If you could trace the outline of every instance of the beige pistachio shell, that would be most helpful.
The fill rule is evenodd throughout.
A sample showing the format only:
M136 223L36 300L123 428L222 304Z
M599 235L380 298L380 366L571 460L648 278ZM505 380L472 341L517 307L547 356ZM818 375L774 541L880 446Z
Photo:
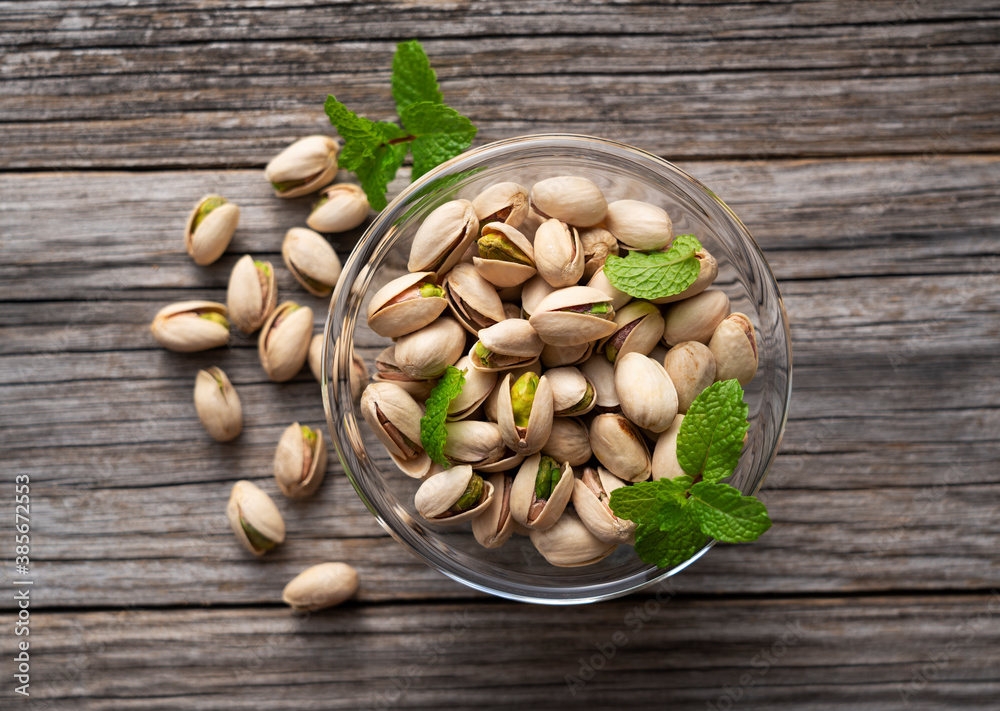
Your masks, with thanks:
M529 210L524 220L519 227L520 231L530 240L532 240L536 231L538 226L547 219L536 212L529 205Z
M206 431L217 441L224 442L234 439L241 433L243 424L240 398L224 371L214 366L204 370L200 370L196 377L194 392L194 401L199 418Z
M695 341L689 341L678 344L669 350L663 361L664 367L675 387L677 394L679 412L686 413L694 400L701 392L715 381L716 373L716 360L710 349L702 343Z
M306 224L313 230L326 233L337 233L350 230L362 224L367 217L370 209L370 204L364 190L356 185L344 183L330 186L321 191L319 200L306 220Z
M616 330L613 309L598 315L562 310L588 304L609 303L611 299L599 290L588 287L573 286L555 291L540 302L529 320L543 342L555 346L569 346L578 345L609 336Z
M588 467L580 478L575 481L573 494L571 500L575 510L586 527L600 540L606 543L616 544L633 542L636 523L627 519L622 519L614 515L609 505L610 496L613 491L626 485L626 483L603 468L592 469Z
M714 282L718 275L718 265L716 260L707 250L703 249L695 253L695 257L700 261L700 269L698 277L689 287L679 294L652 300L653 304L661 304L672 303L692 297L704 291Z
M560 417L584 415L596 405L596 390L593 385L577 367L556 367L545 372L552 391L553 399L553 408L555 416Z
M386 382L372 382L363 391L360 401L362 415L375 434L391 455L404 459L415 459L423 451L420 445L420 421L425 411L409 394L398 385Z
M193 352L205 350L225 345L229 341L230 333L227 317L228 311L226 306L217 302L203 301L187 301L171 304L162 308L156 315L151 324L151 333L159 344L170 350L180 352ZM204 316L214 316L226 320L226 326Z
M255 262L250 255L245 255L236 262L230 275L227 291L227 303L230 321L245 333L251 333L261 327L276 306L277 302L277 291L273 267L270 262Z
M459 465L433 475L426 479L418 489L415 495L415 506L420 516L429 522L441 525L455 525L475 518L485 512L492 502L494 491L492 484L488 480L483 482L483 490L477 504L471 509L455 514L448 511L465 493L470 482L475 475L470 465Z
M521 310L518 304L503 302L503 307L505 319L517 319L522 318Z
M607 201L600 188L590 180L579 176L558 176L536 182L531 189L530 198L531 207L540 215L547 218L554 218L571 225L579 227L589 227L595 225L604 219L607 209Z
M472 367L480 370L499 371L526 366L537 361L544 345L528 321L521 319L507 319L480 331L478 343L502 358L492 365L484 361L476 351L476 344L470 349L469 356Z
M510 497L513 480L513 476L498 472L490 475L487 481L493 489L494 495L487 509L480 515L473 518L471 525L474 537L484 547L488 549L498 548L505 544L512 534L514 521L510 511Z
M511 510L514 521L532 530L544 530L554 525L564 511L572 495L574 477L572 467L567 463L562 463L560 479L539 512L534 505L537 500L535 496L535 484L542 455L537 453L522 462L514 481L511 492Z
M285 526L282 516L270 496L250 481L240 480L233 485L226 513L235 536L246 549L255 555L262 555L275 546L283 542L285 538Z
M652 461L652 476L654 480L665 479L673 479L686 473L679 463L677 455L677 440L680 428L684 418L684 414L678 414L671 423L670 427L660 434L655 445Z
M697 341L707 345L719 324L730 312L730 302L728 296L722 291L710 289L689 298L675 303L667 310L662 338L665 344L673 345L687 341Z
M495 423L472 420L463 420L446 423L446 438L443 450L445 457L455 465L468 464L477 469L482 469L484 465L496 463L507 457L507 450L499 428Z
M465 344L465 330L456 320L446 317L441 317L421 329L402 336L396 341L394 355L397 366L412 379L429 379L441 376L449 366L457 362L462 356Z
M295 141L270 160L265 169L265 176L274 189L276 197L287 198L297 197L311 193L328 184L336 177L338 145L332 138L319 134L302 138Z
M521 294L521 307L523 318L529 319L542 301L557 289L549 284L541 275L535 275L524 284Z
M592 456L589 433L582 421L576 418L568 417L556 417L553 421L549 438L543 447L540 453L548 455L559 461L567 463L575 467L585 464Z
M608 360L613 363L627 353L649 354L662 337L664 320L657 306L647 301L637 300L629 303L615 313L615 322L617 329L610 337L598 345L598 350L603 349Z
M348 564L337 562L329 562L312 566L301 573L286 585L283 591L283 601L297 611L315 611L341 604L354 595L358 588L359 583L357 571Z
M473 265L460 263L450 271L445 281L447 304L456 318L469 332L474 333L504 320L506 316L503 303L492 284L483 277Z
M213 263L225 252L237 228L240 212L238 206L217 195L209 195L202 198L195 206L188 217L184 235L185 248L196 264L203 266ZM210 200L223 202L212 210L195 226L198 215L204 204Z
M491 186L480 193L471 201L480 224L487 224L493 222L501 222L517 228L528 214L529 206L528 192L526 188L514 182L503 182Z
M285 382L294 377L301 369L307 357L313 325L313 313L311 308L288 301L281 304L277 307L262 327L258 340L258 352L261 364L270 379L275 382Z
M599 290L610 298L611 305L616 311L620 309L630 302L632 298L629 294L619 290L610 282L604 272L604 268L602 265L593 275L586 286Z
M444 275L458 262L479 233L479 224L472 203L466 200L454 200L443 204L434 210L424 219L413 238L408 264L408 271L434 271Z
M536 275L534 249L532 243L519 231L513 226L493 221L482 228L482 236L487 237L493 234L502 234L528 257L532 264L523 264L501 260L484 258L478 251L473 257L472 262L479 274L490 283L499 288L511 288L522 284Z
M591 341L586 343L572 346L555 346L546 344L540 357L543 365L550 368L555 368L580 364L592 355L596 342Z
M395 344L381 351L374 361L376 370L373 380L377 382L388 382L398 385L416 400L421 401L425 400L438 381L435 379L416 379L412 378L401 370L395 360Z
M534 241L536 270L551 285L558 288L575 285L584 274L584 254L577 229L553 218L544 222L536 231Z
M505 453L495 462L477 465L477 470L484 473L496 473L507 472L518 467L524 459L523 455L514 452L508 448L505 448Z
M755 375L758 365L758 351L754 327L746 314L735 312L719 323L708 346L716 359L716 373L715 377L717 381L735 379L742 385L747 384Z
M451 402L449 406L447 419L452 422L467 418L481 406L493 390L497 382L498 376L496 372L478 370L472 367L469 357L464 355L454 366L465 373L465 381L461 391Z
M603 354L594 354L579 366L582 373L594 386L596 391L595 406L604 410L619 408L620 404L614 381L614 367Z
M423 285L437 286L437 278L433 272L417 272L405 274L388 282L375 293L367 306L367 319L369 327L376 333L387 338L397 338L427 326L440 316L449 304L444 296L423 296L420 290Z
M661 249L670 243L673 237L672 223L666 211L659 207L648 203L635 200L618 200L608 205L604 223L606 228L622 243L632 249L647 251L655 251Z
M615 236L602 227L592 227L579 230L580 239L584 254L584 269L583 280L590 280L596 272L603 267L609 255L619 255L619 246Z
M678 402L676 390L664 367L656 361L640 353L628 353L618 359L615 369L615 385L623 413L633 423L639 427L657 433L667 429L678 411Z
M536 389L529 414L527 427L520 427L515 424L511 392L511 388L515 382L508 373L500 383L497 404L497 422L506 445L517 454L528 456L538 452L549 438L553 419L552 390L546 376L541 376Z
M306 438L302 427L296 422L284 430L277 446L273 461L273 472L279 488L286 497L297 498L308 497L316 491L324 479L327 465L327 451L322 431L318 428L310 430L316 437L311 444Z
M488 420L495 423L498 419L497 414L497 404L499 393L499 388L495 387L483 403L483 412ZM523 366L515 367L505 372L509 372L512 377L512 382L516 382L525 372L533 372L540 377L541 373L541 368L537 360Z
M590 425L590 440L593 453L602 464L612 473L621 478L631 482L643 481L649 478L651 471L651 460L648 448L642 435L634 424L621 413L605 413L594 418Z
M532 530L529 536L535 547L549 563L558 567L578 567L593 564L608 556L617 548L617 544L602 542L585 526L575 511L567 510L552 527L545 530Z
M282 246L282 256L285 264L295 279L310 293L316 296L325 297L331 294L339 278L341 271L341 264L333 248L324 237L311 229L301 228L293 228L287 231Z

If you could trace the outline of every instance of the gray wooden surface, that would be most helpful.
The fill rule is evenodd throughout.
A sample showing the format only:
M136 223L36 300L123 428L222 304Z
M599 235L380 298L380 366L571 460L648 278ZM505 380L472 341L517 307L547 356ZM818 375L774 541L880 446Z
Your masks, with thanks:
M0 439L4 500L0 609L2 706L62 709L398 708L995 709L1000 695L1000 57L1000 7L994 2L579 3L525 2L50 2L0 2ZM278 501L290 529L287 543L258 562L236 546L223 513L231 482L243 477L268 483L273 446L289 421L325 426L317 385L306 372L283 386L265 381L253 339L236 338L228 350L181 356L155 347L146 326L161 304L186 298L222 299L234 259L247 252L279 264L283 230L302 222L309 200L275 201L260 172L268 157L294 137L327 129L321 103L330 92L372 118L390 118L389 69L396 41L422 39L449 101L481 127L478 143L526 133L567 130L619 139L661 154L703 180L740 215L761 244L780 283L792 327L795 366L792 408L784 443L762 494L776 524L756 545L720 546L665 587L609 603L566 610L520 605L480 596L424 566L383 533L334 463L318 496L305 502ZM196 268L181 248L183 222L192 202L209 191L231 196L244 212L230 252L209 268ZM363 583L356 600L336 610L296 617L280 603L281 588L300 569L326 559L357 566ZM221 446L205 437L190 402L196 369L220 362L241 392L247 426L237 442ZM14 476L31 479L31 636L15 638ZM13 694L15 644L31 640L31 701ZM319 325L328 305L305 294L279 265L279 290L313 307ZM361 232L334 240L344 258Z

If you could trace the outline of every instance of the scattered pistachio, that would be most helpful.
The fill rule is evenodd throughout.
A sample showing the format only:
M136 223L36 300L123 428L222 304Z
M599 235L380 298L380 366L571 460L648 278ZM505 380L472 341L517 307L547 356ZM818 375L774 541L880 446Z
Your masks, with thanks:
M203 266L213 263L224 253L232 238L239 220L239 208L221 196L210 195L201 199L188 216L184 236L185 249L197 264Z
M238 540L254 555L262 555L284 541L285 535L285 525L280 513L270 496L253 483L245 480L240 480L233 485L227 508L227 515L232 529Z
M200 370L196 377L194 392L194 402L200 420L206 431L217 441L226 442L236 438L242 432L242 411L239 396L224 371L214 366L204 370Z
M298 575L285 586L283 593L283 601L297 611L315 611L341 604L355 594L359 584L357 571L348 564L336 562L329 562L310 567Z

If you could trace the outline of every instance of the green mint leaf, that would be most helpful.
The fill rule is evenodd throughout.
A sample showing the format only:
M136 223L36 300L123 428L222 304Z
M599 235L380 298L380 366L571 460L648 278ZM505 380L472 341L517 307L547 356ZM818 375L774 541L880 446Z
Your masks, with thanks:
M438 104L442 103L443 96L438 86L436 75L420 42L416 40L398 43L393 62L392 91L397 107L397 111L401 116L405 108L416 102L427 101Z
M648 523L657 519L661 510L685 506L687 502L687 492L693 481L691 477L683 475L674 480L666 479L648 482L641 482L632 486L620 487L612 492L609 503L611 509L617 517L640 523Z
M376 149L373 156L364 160L360 166L354 169L373 209L381 212L387 205L386 193L389 184L393 179L404 160L408 150L407 143L383 145Z
M670 510L670 515L653 524L640 524L636 529L635 551L644 562L663 568L673 567L687 560L706 544L708 537L700 531L698 525L691 516L687 508Z
M425 414L420 421L420 436L422 445L433 462L445 467L451 466L443 453L446 436L445 422L451 401L461 393L465 380L465 372L453 366L449 366L427 398L425 406Z
M696 478L700 475L706 482L716 482L729 476L735 471L743 446L743 438L748 428L748 407L743 398L743 390L735 379L714 383L695 398L683 420L677 438L677 460L686 473Z
M624 258L609 254L603 272L616 288L634 297L644 299L656 299L680 294L695 281L700 271L700 261L693 255L703 247L693 235L680 235L675 237L668 251L647 253L632 251Z
M429 101L420 101L409 105L400 112L402 124L407 133L414 138L412 145L414 163L412 173L412 179L416 179L437 165L461 153L469 147L477 132L470 120L450 107Z
M703 481L694 485L691 489L690 515L703 533L719 540L732 543L755 541L770 528L771 522L764 504L753 496L743 496L739 490L725 483Z

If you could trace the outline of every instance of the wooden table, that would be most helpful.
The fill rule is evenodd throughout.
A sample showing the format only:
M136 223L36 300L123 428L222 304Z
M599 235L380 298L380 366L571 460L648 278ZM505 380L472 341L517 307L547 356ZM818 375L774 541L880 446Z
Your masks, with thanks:
M2 708L27 708L14 689L16 643L29 640L31 709L399 708L996 709L1000 703L1000 359L1000 7L993 2L602 3L461 1L372 3L259 0L244 2L0 1L0 231L0 444L3 453ZM277 201L260 174L266 160L294 138L330 130L321 104L329 92L371 118L392 117L389 71L396 41L422 39L449 101L480 126L477 144L521 134L564 130L618 139L667 157L711 186L743 218L770 259L790 315L795 361L793 402L785 440L762 495L776 523L757 545L718 547L665 588L603 604L567 609L516 604L479 595L424 566L381 531L332 461L327 481L312 501L278 500L291 532L285 546L256 561L235 544L223 512L232 482L247 477L273 489L269 463L280 432L292 420L325 425L318 387L307 371L283 386L265 381L252 338L236 338L229 349L184 356L157 348L146 327L161 305L186 298L223 299L231 265L245 251L279 264L281 235L304 219L309 200ZM182 250L183 222L192 203L210 191L228 195L243 207L242 224L228 253L211 267L197 268ZM280 603L281 589L300 569L324 560L344 560L360 570L358 599L336 610L301 618ZM217 445L202 432L190 401L195 371L216 362L226 368L242 395L247 426L236 443ZM30 477L30 573L14 572L14 476ZM15 637L19 584L30 579L30 637ZM318 327L327 303L307 296L279 266L279 289L313 307ZM335 241L343 258L359 235L356 230Z

